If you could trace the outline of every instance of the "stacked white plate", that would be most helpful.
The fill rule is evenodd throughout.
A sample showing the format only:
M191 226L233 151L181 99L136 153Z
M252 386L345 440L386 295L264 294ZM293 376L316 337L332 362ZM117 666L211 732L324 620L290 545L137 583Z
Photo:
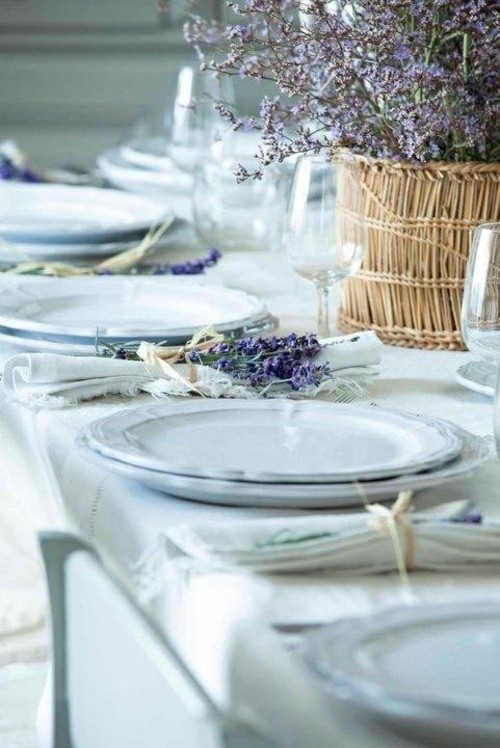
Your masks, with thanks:
M438 419L370 406L345 405L306 401L216 400L160 404L118 413L89 425L79 435L79 443L89 457L105 468L163 492L188 499L228 505L294 508L318 508L354 505L369 501L393 498L403 489L417 490L457 479L480 465L489 452L482 441L453 425Z
M173 345L181 345L191 338L202 326L213 325L221 332L241 335L259 333L273 329L276 323L261 300L244 292L216 286L198 284L182 278L125 278L105 276L101 277L30 280L19 281L16 286L5 290L0 295L0 341L31 350L62 353L94 354L96 339L108 343L121 343L133 341L164 342Z
M500 604L491 602L479 603L464 603L435 606L408 606L388 611L373 617L347 620L327 627L309 637L304 644L305 660L322 677L328 690L379 720L427 744L459 748L496 748L500 743L500 692L498 685L500 666Z
M132 192L163 196L167 195L175 200L175 214L184 218L189 217L190 209L190 194L193 184L192 176L176 167L167 154L167 141L161 137L133 141L120 147L107 150L97 158L97 166L109 183L124 190Z
M5 240L2 253L11 259L20 260L27 257L37 259L67 259L108 256L137 245L152 226L160 226L174 213L166 201L160 202L150 197L133 195L110 189L40 184L23 184L5 183L0 185L0 239Z

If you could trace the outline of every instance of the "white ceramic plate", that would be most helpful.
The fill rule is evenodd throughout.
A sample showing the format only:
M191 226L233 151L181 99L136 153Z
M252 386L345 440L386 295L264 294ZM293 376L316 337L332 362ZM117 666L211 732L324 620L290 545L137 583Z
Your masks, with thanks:
M186 476L237 481L272 483L333 483L374 480L427 470L457 456L462 444L453 426L433 418L426 418L389 409L308 401L303 402L250 400L209 400L155 405L115 414L90 425L86 431L87 442L96 450L107 456L145 468Z
M0 296L0 327L31 334L87 338L86 342L95 339L97 332L100 339L164 339L189 335L206 325L216 325L219 331L230 331L242 327L250 321L265 314L265 307L258 298L236 290L187 282L183 279L167 278L123 278L103 277L51 279L20 283L15 287L4 291Z
M489 397L493 397L495 392L496 374L496 366L493 362L485 360L473 360L459 367L455 375L457 382L466 388L485 395Z
M65 244L61 243L47 243L43 242L31 243L16 242L0 247L1 253L0 262L20 262L24 260L67 260L89 260L111 256L138 246L142 240L142 236L131 239L109 242L90 242ZM184 227L184 223L175 218L172 224L167 230L161 239L155 246L151 253L172 244L171 233Z
M348 620L328 627L310 636L304 646L306 660L326 681L337 694L385 721L398 725L400 729L425 739L445 740L447 746L482 748L500 745L500 690L498 686L500 667L500 603L468 603L438 606L412 606L390 610L373 617Z
M105 152L97 158L97 166L104 177L113 186L132 193L148 195L157 199L168 200L168 206L175 215L190 221L192 220L192 196L193 180L192 176L179 170L172 164L171 169L160 171L145 169L124 160L118 148Z
M160 136L139 140L135 140L121 146L119 152L124 161L135 166L156 171L168 171L172 172L174 168L171 160L167 154L167 140Z
M18 242L12 245L12 252L6 246L5 253L5 261L19 262L32 259L39 260L62 260L111 256L120 252L137 247L142 238L136 238L132 240L114 242L92 243L82 243L58 244L41 242L29 244Z
M91 448L82 433L77 441L87 457L102 468L150 487L162 493L190 500L219 505L292 509L328 509L363 505L367 502L394 499L402 489L418 491L458 480L470 474L484 463L490 454L488 444L483 440L457 427L457 432L462 441L462 452L455 460L428 472L377 481L352 484L269 484L219 480L182 476L145 469L106 457Z
M74 187L41 184L32 185L5 183L0 185L0 235L9 240L31 243L94 243L118 240L146 232L150 226L163 223L171 212L168 205L144 196L134 196L115 190L85 187Z
M22 331L0 327L0 342L22 350L70 355L96 355L96 338L90 339L66 336L52 338L43 334L39 336L26 334ZM264 314L232 332L239 337L267 334L277 328L278 320L270 314ZM192 336L188 334L180 337L170 336L165 341L171 345L183 345ZM161 342L166 339L153 336L146 342ZM106 342L131 342L129 337L123 341L114 338Z

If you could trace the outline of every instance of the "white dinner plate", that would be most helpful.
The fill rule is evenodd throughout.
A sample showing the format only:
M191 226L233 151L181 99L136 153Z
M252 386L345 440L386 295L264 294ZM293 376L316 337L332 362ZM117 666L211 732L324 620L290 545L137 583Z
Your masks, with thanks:
M68 355L85 355L89 356L96 355L96 336L91 339L67 336L54 337L54 339L47 335L41 334L37 338L36 334L30 335L18 330L0 327L0 342L18 349L34 352L54 353ZM253 319L242 327L231 331L238 337L243 337L257 335L264 335L276 329L278 325L278 319L269 314L265 314ZM173 346L185 344L191 337L192 333L178 337L172 335L167 338L156 336L146 337L146 342L156 343L163 342ZM115 338L105 341L115 343L131 342L129 337L121 341ZM100 340L105 340L100 335Z
M0 187L0 235L9 240L31 243L72 243L117 241L121 239L146 232L153 225L158 225L164 222L171 210L167 204L144 196L134 196L115 190L86 187L72 187L59 185L2 183Z
M496 376L496 366L493 362L485 360L473 360L459 367L455 375L457 382L466 388L485 395L489 397L493 397L495 392Z
M91 424L86 431L87 442L96 450L107 456L145 468L186 476L237 481L272 483L335 483L374 480L427 470L456 457L461 450L461 441L452 425L440 420L377 407L305 401L299 402L280 400L208 400L177 403L158 404L118 413Z
M198 284L175 278L122 278L105 276L101 277L50 279L20 283L0 294L0 327L37 336L59 336L85 338L87 343L98 335L101 339L158 340L191 335L203 326L215 325L219 331L224 332L240 328L256 318L264 315L266 310L260 299L237 290Z
M84 429L78 439L78 443L87 457L103 469L133 480L168 495L210 504L244 507L259 507L289 509L329 509L363 505L367 502L395 499L400 491L407 490L418 491L462 479L481 466L490 454L487 442L457 427L457 432L463 442L460 455L454 460L430 471L413 475L408 475L390 479L360 483L320 484L269 484L188 477L142 468L106 457L96 451L86 442Z
M119 152L124 161L132 165L156 171L172 172L173 168L173 164L167 153L168 140L161 136L138 140L134 140L121 146Z
M500 603L465 603L436 606L407 606L383 612L375 616L347 620L327 627L309 636L304 645L305 659L325 680L337 695L359 707L369 710L373 716L398 726L402 730L423 739L445 740L444 745L460 748L485 748L500 745L500 691L498 687L500 668Z

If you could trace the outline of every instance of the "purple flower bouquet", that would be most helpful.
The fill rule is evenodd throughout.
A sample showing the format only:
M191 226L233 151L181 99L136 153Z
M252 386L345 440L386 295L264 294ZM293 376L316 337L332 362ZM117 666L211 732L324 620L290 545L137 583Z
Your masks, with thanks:
M227 3L234 21L224 24L194 18L186 29L187 39L196 47L207 70L276 84L276 94L263 98L259 116L246 120L219 104L219 112L237 128L259 128L262 142L254 170L240 168L239 178L258 177L269 163L280 162L291 155L324 152L326 159L343 149L353 153L360 162L365 187L368 249L361 273L347 281L340 321L345 330L374 329L387 342L418 347L461 348L460 312L471 230L480 222L500 219L500 137L498 4L493 0L344 0L242 0Z

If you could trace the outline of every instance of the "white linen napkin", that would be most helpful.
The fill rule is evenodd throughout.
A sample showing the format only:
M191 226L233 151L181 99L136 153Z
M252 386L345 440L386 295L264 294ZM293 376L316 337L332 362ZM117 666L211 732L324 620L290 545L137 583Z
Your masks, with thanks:
M127 361L88 356L68 356L57 354L35 353L23 353L12 356L5 364L3 374L3 391L7 397L27 405L42 407L62 407L100 396L114 394L135 395L145 383L153 379L145 364L141 362Z
M177 364L169 370L150 362L120 360L94 356L71 356L43 353L18 353L5 362L3 374L3 392L8 398L33 407L63 407L101 396L112 395L134 396L140 391L146 391L159 397L186 396L195 391L207 397L256 397L258 393L231 379L229 375L206 366L196 366L198 380L191 384L188 379L189 371L187 364ZM353 395L361 392L366 379L373 375L375 366L380 362L382 345L373 331L322 341L325 346L315 360L319 363L329 362L330 369L336 375L311 392L301 393L307 396L313 396L321 393L342 395L344 391L352 389Z
M500 523L485 522L480 524L471 523L471 504L463 500L436 507L423 513L417 512L398 517L383 507L377 507L381 513L367 512L339 515L319 515L197 526L179 525L166 533L167 553L171 558L183 554L214 568L236 568L259 572L294 572L332 570L338 573L361 575L398 570L398 548L404 560L411 549L411 570L454 571L469 571L491 567L500 563ZM391 523L397 537L391 534Z

